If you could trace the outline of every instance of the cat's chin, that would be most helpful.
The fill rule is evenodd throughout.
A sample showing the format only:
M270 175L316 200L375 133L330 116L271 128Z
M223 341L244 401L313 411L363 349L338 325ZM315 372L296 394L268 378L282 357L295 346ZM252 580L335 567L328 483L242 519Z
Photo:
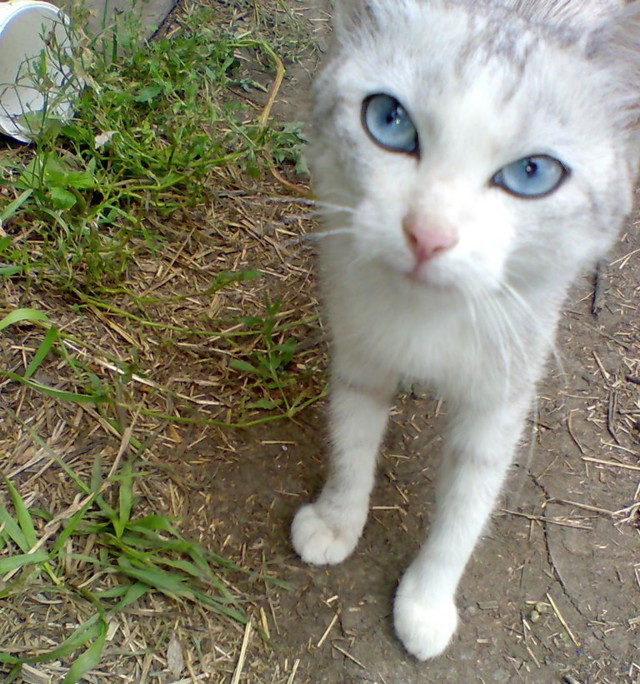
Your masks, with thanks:
M404 279L412 288L430 290L435 290L443 292L452 292L460 290L458 280L452 274L444 273L439 269L425 268L415 269L401 271L401 274Z

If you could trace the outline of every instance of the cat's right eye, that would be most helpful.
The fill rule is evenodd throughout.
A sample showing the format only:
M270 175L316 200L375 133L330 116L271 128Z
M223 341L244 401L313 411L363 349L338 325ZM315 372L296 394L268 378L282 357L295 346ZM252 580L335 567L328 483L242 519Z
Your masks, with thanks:
M419 149L417 131L408 113L396 98L386 94L376 94L368 96L364 101L362 108L362 120L363 126L368 134L376 144L389 151L417 155Z

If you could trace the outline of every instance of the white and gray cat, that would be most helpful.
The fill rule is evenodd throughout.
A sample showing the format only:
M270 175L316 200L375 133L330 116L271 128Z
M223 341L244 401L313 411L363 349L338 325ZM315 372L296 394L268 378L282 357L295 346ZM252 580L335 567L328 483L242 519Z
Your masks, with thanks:
M330 428L332 449L328 481L316 501L297 512L292 529L293 546L305 561L315 564L339 563L352 552L364 528L378 451L399 377L428 383L448 404L450 417L437 494L437 507L426 542L399 583L394 608L395 630L409 652L423 660L442 653L458 625L454 597L463 570L491 512L518 443L552 344L561 305L572 279L606 252L630 210L638 162L637 126L640 107L640 4L571 0L337 0L333 47L315 83L310 153L319 203L325 212L320 264L322 292L333 342Z

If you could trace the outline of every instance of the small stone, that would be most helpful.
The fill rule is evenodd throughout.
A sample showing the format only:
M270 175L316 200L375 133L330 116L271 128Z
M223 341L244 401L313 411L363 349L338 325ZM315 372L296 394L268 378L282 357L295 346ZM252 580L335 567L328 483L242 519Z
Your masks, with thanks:
M498 610L499 605L497 600L490 600L488 601L478 601L478 607L482 610Z

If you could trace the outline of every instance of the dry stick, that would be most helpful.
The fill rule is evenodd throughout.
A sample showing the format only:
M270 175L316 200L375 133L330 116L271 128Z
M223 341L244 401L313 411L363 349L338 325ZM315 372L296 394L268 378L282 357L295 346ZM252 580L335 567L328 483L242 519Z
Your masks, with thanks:
M142 406L139 406L130 423L123 431L120 446L118 452L106 479L109 480L114 474L118 467L122 457L127 450L129 446L135 424L141 412Z
M607 429L609 433L613 438L616 444L621 445L616 433L614 421L617 410L617 393L613 388L609 394L606 421Z
M311 197L311 191L304 187L296 184L290 181L283 176L275 167L271 167L270 170L271 174L281 183L288 188L305 197Z
M532 650L531 649L529 645L525 643L525 647L531 657L535 663L538 669L542 669L539 661Z
M612 266L620 264L620 268L624 267L629 259L636 254L640 253L640 248L633 250L625 255L611 262L610 266Z
M293 666L291 673L287 681L287 684L293 684L294 682L295 676L300 663L300 659L296 659Z
M572 506L586 510L594 512L599 513L612 517L614 517L618 512L578 502L576 502L554 498L552 498L546 503L552 503L563 504Z
M550 603L557 617L565 629L575 646L579 648L580 644L576 638L573 634L566 621L561 614L550 594L546 592L546 596Z
M244 635L238 660L231 683L232 684L238 684L243 671L246 655L248 645L252 629L252 621L250 618L246 625Z
M637 502L633 504L624 508L618 510L613 513L614 516L618 516L623 514L628 513L636 509L640 508L640 502Z
M268 640L272 639L271 638L270 632L267 619L266 614L262 606L260 609L260 618L263 630Z
M640 466L636 466L610 461L603 460L585 456L583 456L581 460L585 461L612 467L617 467L634 471L640 472Z
M363 669L368 671L368 668L349 653L338 646L334 644L332 646L343 655L349 659Z
M571 438L574 442L583 456L586 453L583 447L575 435L572 428L571 421L573 413L570 411L566 423L568 432Z
M22 664L20 674L24 682L28 684L48 684L51 680L49 675L38 669L25 663Z
M592 526L588 525L583 525L576 521L561 521L556 519L543 516L537 516L503 508L499 510L510 515L524 518L533 521L541 522L566 527L578 529L593 530Z
M603 284L604 274L607 264L605 260L600 260L597 265L594 276L594 287L591 311L593 316L597 318L603 309L605 303L604 282Z
M596 352L592 350L592 356L593 356L600 371L604 379L608 383L610 380L610 375L606 369L605 369L603 364Z
M316 646L316 648L320 648L326 639L328 635L338 619L338 613L335 613L330 623L321 637Z
M276 76L269 89L267 102L259 118L259 124L262 128L266 125L274 102L283 80L285 73L285 69L283 63L273 50L267 46L263 45L264 48L276 65Z

